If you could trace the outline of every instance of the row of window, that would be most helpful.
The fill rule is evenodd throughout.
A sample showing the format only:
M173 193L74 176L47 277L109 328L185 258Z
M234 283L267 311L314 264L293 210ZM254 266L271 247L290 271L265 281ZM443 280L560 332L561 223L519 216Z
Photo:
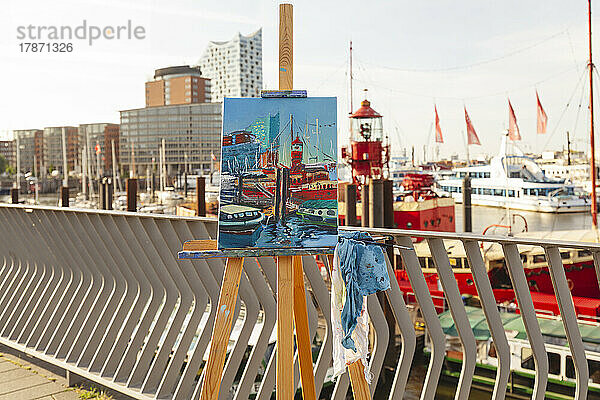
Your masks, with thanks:
M533 351L529 348L521 348L521 368L535 371L535 362L533 356ZM557 353L548 352L549 369L548 373L555 375L561 375L561 355ZM596 384L600 383L600 361L589 359L588 362L589 377L591 382ZM565 355L565 376L568 378L575 379L575 371L572 357L569 355Z
M482 172L469 172L469 177L472 178L490 178L491 175L490 172L486 172L480 171ZM467 173L465 172L459 172L458 175L461 179L462 178L466 177Z
M506 197L506 189L482 188L473 187L472 190L472 194ZM547 196L561 188L553 188L523 188L523 194L526 196ZM462 186L447 186L441 185L441 189L450 193L462 193ZM520 192L510 189L508 191L508 197L520 197ZM569 195L575 194L573 188L562 188L563 192Z
M493 196L506 197L506 189L481 188L472 188L472 194L483 195L489 195ZM447 192L452 193L462 193L462 186L441 186L441 189ZM508 197L520 197L519 193L512 189L508 189Z
M556 191L561 188L524 188L523 191L525 195L538 196L547 196L551 193ZM574 192L573 188L563 188L563 192L565 192L569 195L573 195L575 193Z

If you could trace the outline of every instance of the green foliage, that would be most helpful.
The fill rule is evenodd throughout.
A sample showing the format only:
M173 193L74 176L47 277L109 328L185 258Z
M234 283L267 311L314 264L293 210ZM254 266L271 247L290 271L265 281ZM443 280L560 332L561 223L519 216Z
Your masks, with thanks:
M4 156L0 155L0 173L1 173L7 170L8 166L9 168L8 162Z
M107 395L104 391L99 390L98 388L93 387L88 390L80 388L79 393L79 395L80 399L85 400L91 399L104 400L113 400L112 396Z

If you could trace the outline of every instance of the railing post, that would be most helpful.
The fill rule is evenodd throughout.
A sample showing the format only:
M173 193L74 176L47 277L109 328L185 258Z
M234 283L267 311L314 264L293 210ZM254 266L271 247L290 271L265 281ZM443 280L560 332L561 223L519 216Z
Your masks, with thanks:
M357 226L357 216L356 212L357 200L357 185L349 183L345 187L345 201L346 207L345 224L348 226Z
M61 206L64 207L69 207L69 187L67 186L61 186Z
M205 189L205 177L196 177L196 198L197 216L206 216L206 212Z
M127 211L132 212L137 212L137 178L128 178L126 182L127 204Z
M19 202L19 189L17 188L12 188L10 189L11 199L11 203L14 204L18 204Z

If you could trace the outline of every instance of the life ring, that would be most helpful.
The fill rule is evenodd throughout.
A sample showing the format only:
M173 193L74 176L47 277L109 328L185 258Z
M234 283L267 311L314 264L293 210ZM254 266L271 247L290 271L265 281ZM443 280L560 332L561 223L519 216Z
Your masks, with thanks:
M572 279L568 278L567 279L568 286L570 291L572 291L574 287L574 283Z

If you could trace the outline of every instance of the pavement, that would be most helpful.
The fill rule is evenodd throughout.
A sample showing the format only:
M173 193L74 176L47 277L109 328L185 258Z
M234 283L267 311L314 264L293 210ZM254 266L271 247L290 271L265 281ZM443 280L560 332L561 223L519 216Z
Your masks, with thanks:
M67 382L65 378L41 367L33 364L25 360L4 352L0 352L0 400L81 400L80 393L72 388L67 387Z

